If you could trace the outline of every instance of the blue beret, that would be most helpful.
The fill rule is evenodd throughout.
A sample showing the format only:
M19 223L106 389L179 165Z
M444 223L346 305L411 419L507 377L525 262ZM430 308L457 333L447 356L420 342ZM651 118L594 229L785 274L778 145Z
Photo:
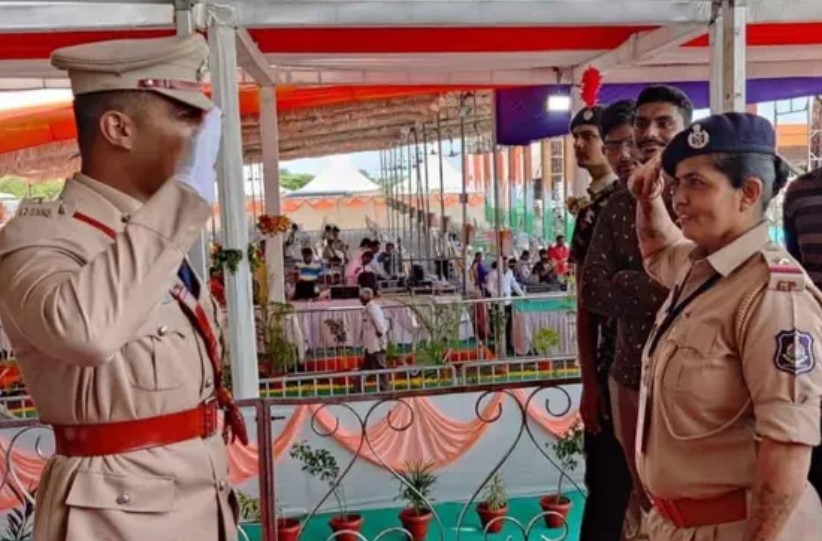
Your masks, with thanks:
M571 131L580 126L587 125L591 125L599 130L602 114L605 108L598 105L593 107L586 107L580 110L573 118L568 129Z
M767 119L750 113L725 113L711 116L695 122L685 130L676 135L663 152L662 159L662 166L667 175L674 176L678 163L693 156L722 153L732 154L754 153L776 155L776 139L773 127Z

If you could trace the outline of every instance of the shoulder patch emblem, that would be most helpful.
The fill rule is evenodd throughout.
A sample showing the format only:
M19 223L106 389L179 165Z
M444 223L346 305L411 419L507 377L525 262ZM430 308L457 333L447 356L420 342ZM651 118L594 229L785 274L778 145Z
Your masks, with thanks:
M776 342L776 350L774 358L774 364L778 370L797 376L810 372L815 366L815 359L813 351L814 341L812 336L807 333L795 329L788 331L783 331L777 334L775 338Z

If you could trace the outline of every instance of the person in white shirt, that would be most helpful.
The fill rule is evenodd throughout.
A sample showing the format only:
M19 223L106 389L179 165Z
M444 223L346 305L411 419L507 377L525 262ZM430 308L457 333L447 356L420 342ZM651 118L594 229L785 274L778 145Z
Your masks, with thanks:
M388 324L383 309L374 299L374 291L369 288L361 288L360 293L360 300L364 307L362 330L362 340L364 355L363 370L378 370L386 368L386 356ZM389 391L389 379L387 374L380 374L378 391ZM360 385L365 378L357 382L356 388L361 389Z
M506 352L510 355L514 354L512 338L512 295L514 292L518 296L524 296L525 292L515 278L513 270L509 267L508 258L504 256L503 263L504 274L502 276L502 289L500 292L500 279L496 261L492 265L492 269L487 278L486 283L486 288L491 298L500 298L507 299L504 301L505 333L505 338L507 346ZM497 305L493 305L492 310L498 309Z

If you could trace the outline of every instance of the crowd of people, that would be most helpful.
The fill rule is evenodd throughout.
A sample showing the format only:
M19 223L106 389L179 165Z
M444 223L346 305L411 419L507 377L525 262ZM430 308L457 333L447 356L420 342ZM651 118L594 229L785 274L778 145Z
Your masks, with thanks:
M693 107L686 95L672 87L661 85L645 88L636 99L582 109L570 123L577 163L591 174L590 203L579 212L569 258L576 267L578 285L577 336L583 383L581 413L585 427L586 482L588 490L580 541L644 539L655 541L703 540L798 541L822 539L819 461L822 372L817 363L822 337L822 295L799 263L816 273L812 180L795 182L786 199L786 234L792 255L770 240L765 211L788 181L788 167L776 153L774 129L766 119L747 113L727 113L692 122Z
M375 295L379 290L381 282L398 279L401 273L399 255L393 242L387 242L384 247L378 239L362 238L358 248L351 250L340 238L340 231L338 227L329 225L325 227L321 240L322 248L320 258L309 242L298 243L292 240L292 246L300 246L300 257L294 262L295 274L293 300L308 300L317 298L320 293L320 284L369 288Z

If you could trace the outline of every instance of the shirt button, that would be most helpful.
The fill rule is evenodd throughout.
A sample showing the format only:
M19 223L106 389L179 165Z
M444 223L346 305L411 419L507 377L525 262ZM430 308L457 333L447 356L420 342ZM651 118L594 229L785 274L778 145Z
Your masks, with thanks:
M213 385L213 381L211 378L207 378L205 381L205 386L208 387L212 386Z
M121 493L117 498L116 503L119 505L128 505L130 502L130 497L128 493Z
M225 482L221 480L218 484L218 489L220 492L224 492L226 488L226 484Z
M159 327L158 332L157 330L159 336L163 336L167 335L168 331L169 330L167 326L163 325L164 326Z

